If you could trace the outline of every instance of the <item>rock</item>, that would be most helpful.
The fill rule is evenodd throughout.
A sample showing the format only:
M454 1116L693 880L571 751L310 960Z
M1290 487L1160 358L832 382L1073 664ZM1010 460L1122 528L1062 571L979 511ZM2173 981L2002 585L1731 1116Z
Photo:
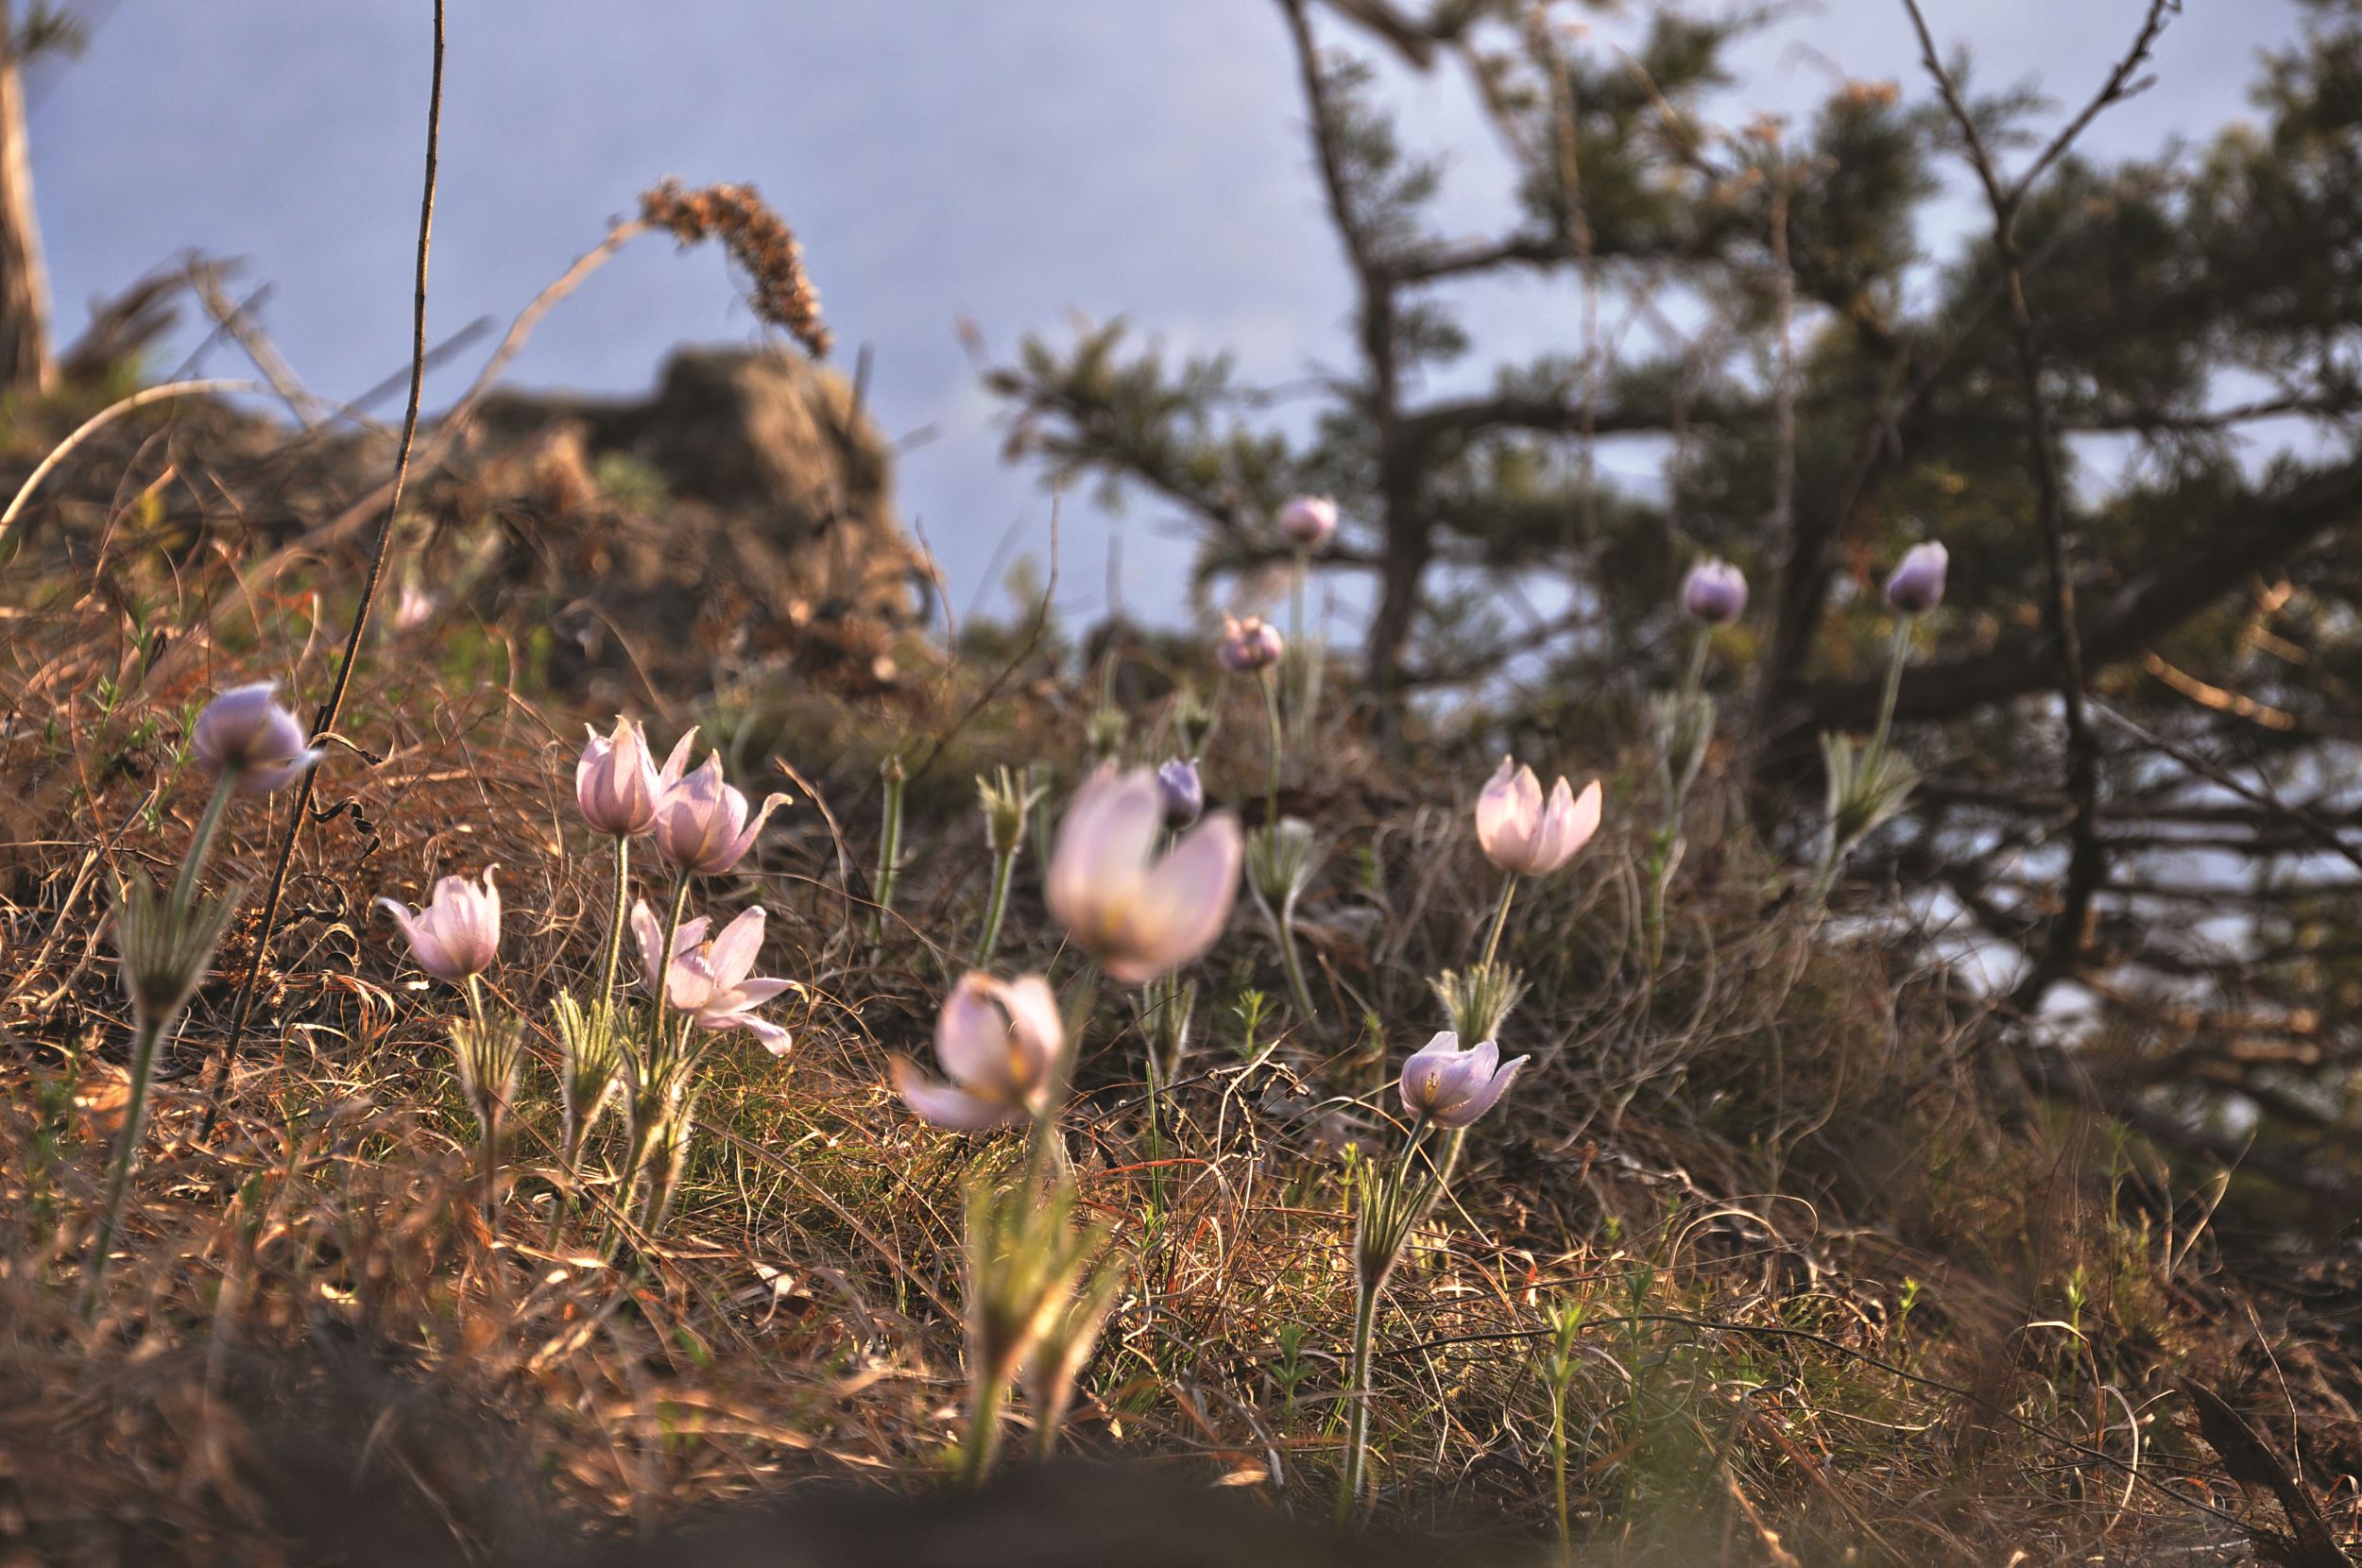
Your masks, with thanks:
M892 681L888 646L916 612L923 571L893 505L891 450L837 372L781 350L684 349L667 365L655 396L640 402L508 394L487 402L471 439L476 505L523 535L507 555L504 590L545 592L565 656L554 662L553 678L597 688L636 685L640 670L666 683L668 698L712 685L727 667L784 658L805 673L826 672L857 685Z

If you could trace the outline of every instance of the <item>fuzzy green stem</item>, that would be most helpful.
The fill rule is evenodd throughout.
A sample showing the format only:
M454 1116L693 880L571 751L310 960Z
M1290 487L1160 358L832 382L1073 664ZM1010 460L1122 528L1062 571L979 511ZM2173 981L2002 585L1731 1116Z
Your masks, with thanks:
M1295 941L1292 897L1285 902L1273 920L1292 997L1308 1027L1317 1026L1318 1011L1313 1001Z
M873 952L881 940L885 924L891 911L901 858L906 781L899 766L890 766L883 775L883 819L875 903L871 918L869 938Z
M963 1489L979 1490L989 1474L1001 1442L1000 1415L1007 1394L1007 1378L997 1370L979 1373L971 1397L968 1431L959 1457L958 1478Z
M1258 673L1266 710L1268 744L1265 827L1275 827L1278 821L1277 798L1284 745L1277 692L1270 670L1266 668Z
M630 839L628 835L617 834L614 840L615 873L610 924L604 951L598 1001L603 1008L610 1002L620 963L625 930L628 922Z
M1018 850L1014 849L996 853L990 892L979 936L975 966L980 969L988 966L997 949L1013 885Z
M1571 1525L1568 1498L1566 1411L1567 1382L1555 1374L1550 1380L1551 1427L1550 1435L1558 1535L1562 1560L1572 1561Z
M161 1040L171 1019L143 1019L133 1043L124 1124L115 1150L86 1271L85 1319L94 1317L100 1301L104 1274L142 1138L154 1067Z
M1882 757L1888 741L1898 696L1900 680L1908 656L1913 621L1909 616L1899 616L1895 624L1877 721L1870 745L1869 756L1872 768Z
M1347 1421L1344 1455L1335 1511L1335 1525L1339 1529L1350 1528L1361 1488L1370 1419L1369 1398L1376 1311L1382 1280L1373 1280L1358 1290L1347 1394Z
M1096 1007L1103 971L1094 960L1078 979L1079 1009L1070 1013L1060 1049L1051 1065L1047 1096L1031 1130L1023 1188L1030 1195L1039 1195L1050 1172L1059 1121L1070 1094L1072 1070L1084 1032Z
M1494 963L1501 943L1518 882L1518 876L1513 872L1506 877L1481 965L1489 969Z
M652 993L645 1055L651 1075L659 1072L664 1062L663 1022L669 996L669 980L676 950L678 930L682 923L691 886L691 874L684 868L676 878L658 968L649 979Z
M171 907L175 912L187 912L194 897L200 869L208 855L236 788L234 774L226 770L214 790L194 831L189 848L171 890Z

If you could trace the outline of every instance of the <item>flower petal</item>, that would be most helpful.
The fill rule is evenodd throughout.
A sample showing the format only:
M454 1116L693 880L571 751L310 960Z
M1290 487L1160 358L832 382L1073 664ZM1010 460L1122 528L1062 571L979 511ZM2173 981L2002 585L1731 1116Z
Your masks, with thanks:
M1016 1108L985 1100L925 1077L908 1059L898 1055L891 1059L890 1069L895 1088L915 1114L933 1125L954 1131L976 1132L1010 1125L1023 1118L1023 1113Z

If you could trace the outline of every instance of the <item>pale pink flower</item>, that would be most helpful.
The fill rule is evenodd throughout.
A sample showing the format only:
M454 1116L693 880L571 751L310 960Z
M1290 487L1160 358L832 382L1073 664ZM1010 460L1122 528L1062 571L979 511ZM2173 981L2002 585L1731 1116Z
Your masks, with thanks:
M801 989L794 980L751 975L764 938L765 912L759 906L745 910L710 942L704 939L710 922L702 915L683 922L676 933L674 957L663 988L666 1004L692 1014L695 1026L712 1032L742 1028L751 1032L775 1057L786 1054L793 1039L785 1028L753 1015L750 1010L790 989ZM636 901L630 922L652 990L662 960L663 928L644 900Z
M930 1080L909 1059L897 1055L890 1062L896 1090L921 1118L939 1127L972 1132L1020 1122L1039 1114L1052 1093L1052 1077L1063 1048L1064 1030L1055 997L1044 978L1032 974L1005 983L977 971L959 980L938 1015L934 1051L950 1083Z
M1602 787L1595 778L1577 797L1564 776L1557 779L1546 802L1534 771L1505 757L1498 770L1483 789L1475 810L1479 842L1487 857L1503 869L1524 876L1545 876L1563 865L1595 835L1601 819Z
M398 594L390 621L392 630L399 634L418 629L432 620L440 607L439 597L422 589L415 584L405 583Z
M1522 1056L1501 1065L1498 1045L1488 1040L1462 1051L1456 1033L1441 1031L1405 1063L1399 1085L1406 1109L1413 1116L1450 1130L1465 1128L1489 1112L1508 1089L1530 1058Z
M435 883L428 903L416 912L391 897L381 897L376 902L391 913L405 935L418 966L434 978L456 984L488 968L497 957L503 909L491 868L486 869L480 883L457 877L445 877Z
M320 750L307 746L307 733L293 714L274 699L276 682L265 681L233 689L214 696L201 711L192 733L192 749L197 764L211 777L233 776L239 788L265 793L293 782L322 757Z
M1944 591L1948 568L1948 552L1942 542L1931 541L1920 544L1908 552L1885 584L1884 594L1891 606L1907 617L1927 613L1941 604Z
M612 736L602 737L586 725L588 740L576 766L577 805L588 825L602 834L625 836L646 832L655 822L658 806L665 792L681 779L695 734L693 728L682 737L660 771L655 764L640 724L618 717Z
M1243 847L1237 822L1229 812L1216 812L1182 837L1167 855L1155 854L1166 807L1163 789L1153 770L1100 770L1079 790L1060 827L1046 880L1046 898L1053 917L1121 983L1138 985L1192 961L1212 946L1227 919L1239 880Z
M710 755L704 764L665 789L658 801L653 827L658 851L668 862L680 869L716 875L729 871L745 857L772 812L792 799L784 793L770 794L750 822L746 795L724 781L719 755ZM686 761L681 749L675 755Z
M1331 498L1315 496L1297 496L1287 503L1277 515L1277 527L1285 537L1305 549L1313 549L1326 542L1336 532L1339 518L1338 507Z
M1242 621L1226 615L1224 633L1216 647L1217 659L1223 668L1234 673L1257 673L1278 662L1284 652L1284 642L1278 630L1258 617L1249 617Z

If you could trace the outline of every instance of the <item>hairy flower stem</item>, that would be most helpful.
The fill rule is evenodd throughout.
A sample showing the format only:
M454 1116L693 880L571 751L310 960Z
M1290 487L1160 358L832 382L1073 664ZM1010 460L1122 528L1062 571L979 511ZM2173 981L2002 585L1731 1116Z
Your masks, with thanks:
M1672 742L1668 739L1665 763L1668 789L1663 823L1652 846L1649 896L1645 918L1646 949L1652 972L1663 958L1665 912L1670 885L1683 853L1682 826L1690 780L1686 768L1677 773ZM1679 691L1679 713L1686 715L1701 692L1711 639L1710 629L1701 624L1696 631ZM1703 737L1698 743L1702 750L1706 742Z
M1072 1070L1084 1033L1098 1004L1103 972L1095 959L1087 965L1076 981L1076 995L1067 1009L1067 1026L1061 1047L1049 1070L1047 1095L1031 1129L1023 1190L1038 1198L1049 1176L1057 1141L1059 1121L1070 1094Z
M1293 676L1290 697L1290 716L1298 748L1309 746L1318 709L1324 674L1320 654L1307 639L1306 604L1311 554L1310 546L1301 546L1295 553L1292 583L1290 625L1286 665Z
M979 1376L972 1395L967 1436L960 1453L957 1478L964 1490L979 1490L989 1474L1000 1446L1001 1433L1000 1414L1007 1397L1009 1380L1005 1374Z
M974 967L980 969L987 968L997 948L1012 890L1018 852L1012 849L995 854L990 894L981 927Z
M1518 876L1513 872L1507 875L1481 963L1481 967L1490 968L1496 960L1504 932L1518 884Z
M1877 720L1869 749L1870 763L1873 767L1885 754L1898 696L1900 680L1909 654L1912 621L1909 616L1897 616Z
M1374 1283L1358 1292L1352 1343L1347 1403L1346 1446L1335 1512L1335 1525L1342 1530L1350 1527L1361 1488L1370 1417L1368 1392L1376 1312L1380 1285Z
M86 1270L87 1282L83 1314L86 1320L95 1316L101 1297L104 1274L143 1133L159 1044L170 1019L143 1018L135 1034L129 1066L129 1082L121 1133L116 1145Z
M669 992L669 978L691 886L691 873L683 869L676 878L658 968L650 980L652 993L645 1055L650 1073L657 1073L667 1060L663 1041L663 1025Z
M141 1142L159 1048L180 1014L177 1009L169 1014L139 1018L132 1048L124 1124L112 1159L87 1269L86 1318L96 1313L105 1270ZM170 918L178 922L189 916L200 873L237 787L234 773L224 772L194 829L191 842L169 895Z
M879 867L875 886L875 904L870 922L869 939L873 963L891 912L901 860L906 778L898 761L891 759L883 772L883 819Z
M171 906L176 912L187 911L191 906L201 867L210 851L235 790L234 778L226 772L215 788L195 828L190 845L170 893Z
M1265 827L1275 827L1278 821L1277 798L1284 746L1277 693L1270 670L1266 668L1258 673L1267 717L1268 755Z
M1290 898L1272 918L1292 999L1309 1028L1317 1024L1318 1011L1313 1001L1297 946L1294 929L1293 899Z
M614 840L615 850L614 889L610 924L603 955L602 975L597 999L603 1008L611 1001L628 919L630 841L628 835L617 834Z

